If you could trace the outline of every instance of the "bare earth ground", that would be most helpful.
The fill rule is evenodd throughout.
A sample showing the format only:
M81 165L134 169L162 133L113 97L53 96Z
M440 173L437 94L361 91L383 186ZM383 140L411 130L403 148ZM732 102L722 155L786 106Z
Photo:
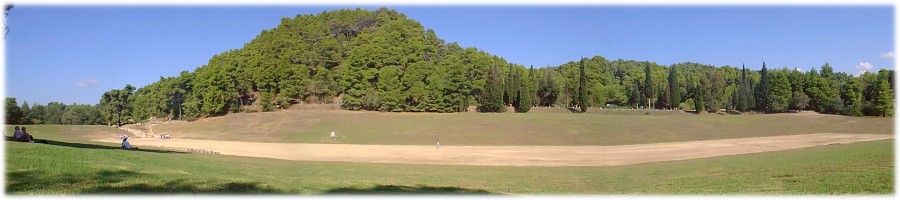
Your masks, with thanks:
M440 149L430 146L400 145L307 144L303 143L272 143L177 139L163 140L155 138L133 138L128 140L133 146L155 146L179 149L200 149L228 155L307 161L332 161L378 163L505 166L614 166L641 163L700 158L792 149L824 145L840 144L864 141L891 139L894 135L878 134L854 134L821 133L813 134L731 139L612 146L455 146L449 143L443 143ZM101 139L96 141L116 143L122 142L114 139Z

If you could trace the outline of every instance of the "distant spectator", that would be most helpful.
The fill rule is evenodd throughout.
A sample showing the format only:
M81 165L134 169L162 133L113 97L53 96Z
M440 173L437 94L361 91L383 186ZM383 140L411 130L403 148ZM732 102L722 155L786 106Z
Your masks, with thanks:
M33 142L33 138L29 133L28 135L26 127L21 127L22 136L18 139L17 140L17 141L26 142Z
M127 140L129 138L125 137L124 136L122 143L122 147L125 149L133 149L133 148Z
M15 130L14 132L13 139L17 141L21 141L19 140L24 137L24 132L22 131L21 130L19 126L15 126Z

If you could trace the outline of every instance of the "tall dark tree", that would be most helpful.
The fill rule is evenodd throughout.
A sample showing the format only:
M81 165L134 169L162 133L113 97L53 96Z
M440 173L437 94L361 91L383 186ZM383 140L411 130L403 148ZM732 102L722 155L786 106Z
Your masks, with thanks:
M503 101L503 96L504 92L499 70L496 65L492 65L487 81L484 87L484 93L482 94L481 103L479 110L482 112L505 112L506 108Z
M756 89L756 110L762 112L767 111L768 101L769 97L769 93L771 89L770 82L768 81L769 77L768 75L768 71L766 67L765 62L763 62L762 70L761 68L760 73L760 80L759 84Z
M669 99L670 108L676 108L681 103L682 99L682 95L680 92L681 83L678 77L677 67L674 65L672 65L669 72L668 81L669 85L668 90L670 94L670 101Z
M585 113L590 105L590 100L588 96L587 80L587 76L585 68L584 59L583 57L580 62L578 90L577 105L579 108L580 113Z
M534 105L534 101L536 96L535 93L534 80L535 82L535 71L533 66L529 68L528 75L522 83L522 87L518 98L520 102L518 103L517 112L528 112Z
M655 98L656 96L657 89L655 86L652 75L652 68L649 62L643 62L645 68L644 71L645 76L643 88L644 88L644 93L642 101L648 101ZM652 105L648 105L648 109L650 109Z

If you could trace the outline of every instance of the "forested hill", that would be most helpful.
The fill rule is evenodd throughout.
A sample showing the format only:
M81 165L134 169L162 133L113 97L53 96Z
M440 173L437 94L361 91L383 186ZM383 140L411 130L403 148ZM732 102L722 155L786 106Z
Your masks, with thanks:
M226 51L211 58L208 64L198 68L193 72L182 72L180 76L166 78L134 91L133 116L141 120L150 116L201 117L255 109L266 111L287 107L299 103L340 103L345 109L360 110L450 112L463 111L482 90L485 72L488 66L508 66L507 61L472 48L462 48L454 43L447 44L431 30L425 30L420 23L390 9L383 8L376 11L357 10L340 10L320 13L316 15L299 15L294 18L284 18L277 27L263 31L241 49Z
M845 73L834 73L828 63L821 67L821 71L799 72L785 68L756 71L727 66L717 67L695 63L683 63L665 66L650 62L623 60L610 61L600 56L574 61L559 66L536 69L510 63L502 58L471 48L463 48L455 43L446 43L431 30L427 30L418 22L386 7L375 11L358 9L332 11L283 19L277 27L262 32L242 48L223 52L192 72L185 71L176 77L161 77L159 81L138 89L130 86L105 93L97 107L108 122L145 120L152 116L179 119L193 119L236 112L271 111L302 103L335 103L348 110L409 111L414 112L461 112L474 105L484 112L504 111L507 106L514 106L518 112L526 112L533 106L603 106L673 108L715 111L725 109L745 111L776 112L805 109L850 115L891 115L893 101L893 70L885 70L856 77Z

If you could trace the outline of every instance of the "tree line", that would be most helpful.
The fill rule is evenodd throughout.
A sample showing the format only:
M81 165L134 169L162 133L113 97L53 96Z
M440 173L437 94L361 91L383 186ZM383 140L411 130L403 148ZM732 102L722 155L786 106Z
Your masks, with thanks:
M51 102L45 105L35 103L31 105L27 102L23 102L20 107L15 97L6 97L6 124L56 124L79 125L93 125L106 124L106 120L104 120L98 106L96 105L74 104L67 105L59 102Z
M100 112L101 121L116 124L145 121L151 117L188 120L240 112L266 112L306 103L334 103L348 110L367 110L391 112L464 112L472 107L481 112L505 112L510 107L517 112L527 112L534 106L578 108L581 113L592 107L674 109L715 112L721 109L745 112L750 111L770 113L806 110L855 116L868 115L888 116L893 114L893 69L868 72L857 77L841 72L834 73L829 63L806 72L786 68L770 69L763 62L760 70L685 62L667 66L645 61L623 60L607 60L601 56L580 59L560 65L537 68L510 63L500 57L472 48L464 48L456 43L445 43L432 29L426 29L418 22L386 7L374 11L346 9L284 18L277 27L261 31L259 35L239 49L229 50L212 57L207 64L173 77L161 77L158 81L138 89L130 85L104 93L99 104L93 107Z

